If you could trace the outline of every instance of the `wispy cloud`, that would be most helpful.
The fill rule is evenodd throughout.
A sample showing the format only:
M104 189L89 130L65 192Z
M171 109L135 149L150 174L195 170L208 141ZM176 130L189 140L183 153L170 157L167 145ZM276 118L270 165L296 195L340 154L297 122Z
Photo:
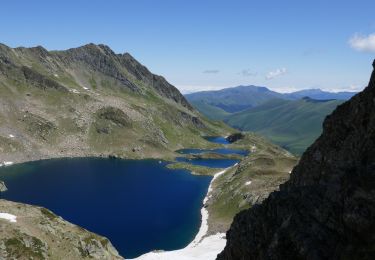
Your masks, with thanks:
M364 35L356 34L349 39L349 43L352 48L358 51L369 52L375 52L375 33L374 33L367 35L368 36Z
M277 77L281 76L287 73L287 69L285 68L279 68L273 71L268 72L266 76L267 81L268 80L273 79Z
M220 71L216 69L213 69L209 70L204 70L203 73L208 74L216 74L220 72Z
M254 72L249 69L245 69L240 72L238 73L241 75L245 77L256 76L257 74L257 72Z

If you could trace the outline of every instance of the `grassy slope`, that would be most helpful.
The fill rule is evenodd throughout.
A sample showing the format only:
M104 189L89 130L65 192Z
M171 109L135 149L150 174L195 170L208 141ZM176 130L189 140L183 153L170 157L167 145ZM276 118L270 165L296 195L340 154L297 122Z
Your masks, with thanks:
M215 179L212 185L212 191L209 195L209 198L206 207L209 213L209 234L214 234L218 232L225 232L229 227L235 215L242 210L250 207L266 198L270 192L278 189L279 185L289 178L289 173L297 162L297 158L285 150L271 143L265 139L255 134L247 133L244 138L228 146L237 149L246 149L252 152L247 156L237 165L233 167L222 175Z
M229 88L221 90L215 91L208 91L198 92L190 94L184 96L193 104L199 101L198 105L202 105L202 103L218 108L230 113L241 111L245 109L259 105L269 100L277 98L282 98L282 94L269 90L263 87L249 86L238 86L240 87ZM219 118L215 118L213 114L208 117L215 119L221 119ZM207 111L206 115L210 113Z
M213 120L222 120L226 117L230 115L230 113L229 113L224 110L220 108L209 104L205 101L197 100L193 100L189 102L200 112L200 113Z
M273 100L254 108L228 116L225 120L231 126L248 131L253 131L267 137L275 143L280 145L293 153L300 154L319 136L322 130L322 123L326 115L332 112L337 106L343 102L337 100L322 102L317 102L309 100L298 100L294 101L278 100Z

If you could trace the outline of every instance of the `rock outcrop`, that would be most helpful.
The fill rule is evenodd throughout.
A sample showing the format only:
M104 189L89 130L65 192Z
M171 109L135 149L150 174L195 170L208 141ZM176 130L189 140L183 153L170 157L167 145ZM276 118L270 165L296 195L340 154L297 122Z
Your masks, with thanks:
M240 132L241 133L235 133L230 135L226 137L226 140L231 143L233 143L246 137L245 136L244 134Z
M0 217L0 259L36 259L40 260L45 259L105 259L110 260L123 259L118 253L107 238L97 235L64 220L45 208L7 201L0 199L0 212L15 217L14 222Z
M227 234L227 244L223 252L217 256L219 260L228 259L374 259L375 255L375 101L375 70L371 77L368 87L349 101L341 105L324 121L322 134L316 141L303 155L299 164L294 168L289 181L280 186L280 191L274 192L262 203L238 214ZM375 60L373 65L375 69Z
M2 181L0 181L0 193L3 192L7 191L7 188L4 182Z

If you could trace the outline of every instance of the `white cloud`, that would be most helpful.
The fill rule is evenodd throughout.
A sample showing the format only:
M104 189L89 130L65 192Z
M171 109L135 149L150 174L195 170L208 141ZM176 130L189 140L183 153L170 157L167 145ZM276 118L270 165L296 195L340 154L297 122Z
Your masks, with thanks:
M287 69L285 68L279 68L273 71L268 72L266 76L267 81L268 80L278 77L287 73Z
M358 51L369 52L375 52L375 33L374 33L367 35L368 36L364 35L356 34L349 39L349 43L352 48Z

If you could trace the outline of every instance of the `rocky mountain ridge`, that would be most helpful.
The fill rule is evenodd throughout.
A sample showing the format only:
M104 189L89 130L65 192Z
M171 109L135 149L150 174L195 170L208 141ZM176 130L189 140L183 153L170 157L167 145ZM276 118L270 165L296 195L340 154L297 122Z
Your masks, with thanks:
M213 134L220 135L232 130L222 124L213 123L202 116L189 104L181 93L161 76L153 74L129 54L116 54L108 46L102 45L89 44L63 51L48 51L41 46L30 48L11 48L0 44L0 161L18 162L58 157L97 156L110 156L133 158L169 158L173 156L173 151L188 146L199 145L203 147L213 146L200 136Z
M336 109L324 122L323 133L316 141L303 155L299 163L294 169L289 180L280 187L280 191L274 192L262 203L240 213L235 218L227 235L227 244L223 252L216 259L374 259L375 251L373 245L375 241L375 191L375 177L374 173L375 157L375 74L374 70L367 88ZM373 65L375 70L375 61Z

